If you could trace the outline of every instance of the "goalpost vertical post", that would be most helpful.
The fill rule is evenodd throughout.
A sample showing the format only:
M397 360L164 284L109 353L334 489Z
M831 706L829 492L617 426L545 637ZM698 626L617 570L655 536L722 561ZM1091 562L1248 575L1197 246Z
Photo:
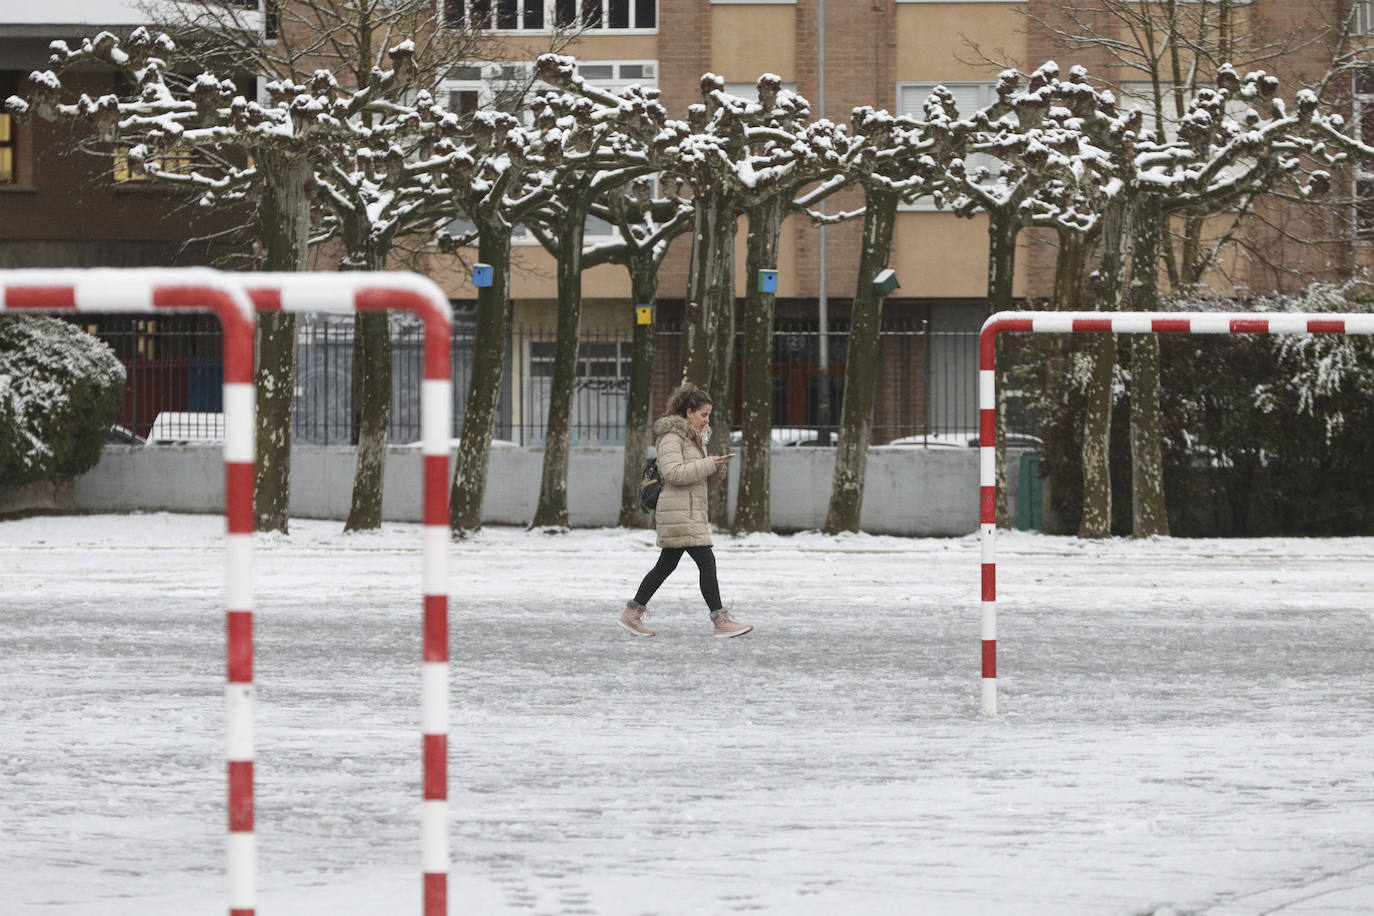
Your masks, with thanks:
M0 271L0 311L114 313L143 313L170 310L214 312L224 329L223 399L225 419L224 459L226 538L225 556L227 760L227 881L231 916L252 916L256 891L256 848L254 828L254 707L252 616L252 544L255 448L254 309L236 282L221 273L201 268L145 269L72 269Z
M999 312L986 319L979 337L980 540L981 544L982 652L982 714L991 716L997 713L996 616L996 512L997 492L996 469L996 338L1001 332L1073 333L1278 334L1374 334L1374 314L1328 313L1139 312Z
M996 336L1003 330L1031 330L1029 321L1003 319L1000 312L986 322L980 335L978 400L979 410L979 512L981 567L981 698L983 715L995 715L997 710L996 659L996 563L995 557L997 517L996 457Z
M242 279L258 311L350 313L408 310L424 321L425 333L421 410L423 478L423 638L421 688L422 772L421 834L422 910L424 916L445 916L447 909L449 859L447 769L449 690L448 602L446 576L449 538L449 445L452 410L451 355L451 310L446 296L434 283L412 274L324 273L256 273Z

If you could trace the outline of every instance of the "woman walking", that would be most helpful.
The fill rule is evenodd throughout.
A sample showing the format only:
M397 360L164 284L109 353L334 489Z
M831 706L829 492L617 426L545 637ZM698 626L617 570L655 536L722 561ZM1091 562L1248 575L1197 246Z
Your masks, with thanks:
M753 626L732 621L720 598L708 521L708 481L724 472L732 455L708 456L705 447L710 435L711 399L705 391L689 382L677 389L668 401L667 413L653 424L653 434L657 450L657 465L663 485L655 512L657 544L662 549L657 563L644 578L634 599L629 601L618 622L621 627L638 636L654 636L654 632L643 625L649 600L678 565L684 552L690 555L698 567L701 592L712 620L716 637L736 637L752 631Z

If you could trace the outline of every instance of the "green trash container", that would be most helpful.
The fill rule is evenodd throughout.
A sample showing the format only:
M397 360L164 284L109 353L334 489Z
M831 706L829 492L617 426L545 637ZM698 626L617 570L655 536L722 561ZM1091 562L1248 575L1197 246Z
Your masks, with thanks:
M1041 530L1043 522L1043 481L1040 474L1041 454L1035 451L1027 451L1020 454L1019 467L1017 511L1017 530Z

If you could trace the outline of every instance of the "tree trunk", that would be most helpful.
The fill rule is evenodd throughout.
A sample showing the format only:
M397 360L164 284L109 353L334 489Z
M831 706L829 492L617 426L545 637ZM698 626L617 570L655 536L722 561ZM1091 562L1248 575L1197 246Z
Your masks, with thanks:
M295 364L296 316L284 313L266 313L260 316L258 328L258 366L256 372L257 404L255 482L255 528L260 531L288 532L290 492L290 453ZM259 233L264 252L263 269L270 271L303 271L307 265L310 199L308 189L313 176L309 161L298 155L262 148L258 160L264 172Z
M1112 501L1110 467L1110 438L1116 351L1115 335L1103 333L1091 335L1090 351L1093 364L1088 390L1083 425L1082 463L1083 481L1083 508L1078 535L1083 538L1106 538L1111 536ZM1115 311L1123 289L1123 260L1126 226L1124 204L1115 202L1107 206L1103 216L1101 263L1094 286L1099 311Z
M623 466L622 498L618 524L623 527L648 528L650 516L644 512L639 502L640 478L650 442L652 415L652 380L655 357L655 324L642 324L637 322L634 326L626 423L626 436ZM631 255L628 267L631 279L634 304L638 306L650 305L652 317L658 280L656 259L650 251Z
M728 447L732 380L730 374L733 352L734 315L734 242L737 229L737 215L733 208L708 188L696 204L696 218L687 305L686 327L687 335L683 377L708 391L715 405L713 437L706 447L709 455L724 454ZM725 525L727 520L728 470L708 486L708 516L714 524Z
M391 400L392 353L388 314L384 312L357 313L354 324L354 409L357 420L356 460L350 511L345 524L345 531L380 529L382 522L383 481L386 459ZM363 264L366 270L384 270L384 257L369 256Z
M781 224L790 198L779 194L766 199L749 209L746 269L747 285L744 305L741 398L742 453L734 528L736 532L771 532L770 487L772 409L773 332L776 293L759 291L755 278L762 269L776 269ZM726 400L719 409L724 413L731 400Z
M1108 333L1090 334L1088 344L1092 362L1083 426L1082 460L1083 496L1082 514L1078 534L1080 538L1101 539L1111 537L1112 497L1110 471L1110 437L1116 352L1115 335Z
M1097 233L1061 229L1058 233L1058 249L1054 280L1052 309L1060 311L1076 311L1084 309L1083 291L1088 259L1095 245Z
M720 281L708 299L716 315L710 373L713 381L709 388L719 415L712 425L714 434L707 448L708 455L723 455L730 451L730 434L732 429L735 379L733 370L736 340L736 299L734 291L734 241L738 221L733 215L728 221L728 232L721 235L728 238L728 254L721 259ZM711 522L721 528L729 525L728 497L731 469L727 463L726 469L708 484L708 515ZM727 244L723 237L720 244Z
M569 200L569 216L559 228L559 249L557 260L558 321L549 397L544 458L539 499L531 527L567 527L569 523L567 503L567 482L571 429L571 416L576 385L582 301L581 288L582 255L586 208Z
M1017 237L1020 227L1015 207L1008 207L1004 212L989 212L988 300L990 314L1011 308ZM997 526L1004 529L1011 528L1008 500L1005 460L1006 454L1006 387L1007 369L1003 339L1000 334L996 344L997 349L996 370L997 374L996 395L997 432L995 454L996 458Z
M1131 355L1130 432L1132 463L1132 536L1139 538L1168 535L1169 531L1163 481L1162 439L1160 397L1160 348L1157 334L1144 334L1133 337ZM1159 241L1164 216L1157 208L1138 206L1133 214L1130 307L1136 311L1150 311L1158 308Z
M899 196L875 185L865 185L865 218L856 289L851 312L851 323L845 374L845 388L830 502L824 531L830 534L859 531L866 473L867 450L870 443L880 361L880 340L883 300L873 288L873 277L888 264Z
M456 537L480 529L492 438L501 390L508 333L507 303L509 288L510 228L498 219L479 218L478 258L493 268L492 286L478 289L477 320L475 331L473 361L451 491L450 527Z
M357 403L358 429L355 469L350 510L345 525L345 531L372 530L380 528L391 397L392 357L388 314L383 312L357 314L354 325L354 396Z
M687 303L687 343L684 361L684 377L716 396L716 350L719 327L723 309L733 305L733 258L737 219L732 209L723 202L706 194L697 206L692 263Z

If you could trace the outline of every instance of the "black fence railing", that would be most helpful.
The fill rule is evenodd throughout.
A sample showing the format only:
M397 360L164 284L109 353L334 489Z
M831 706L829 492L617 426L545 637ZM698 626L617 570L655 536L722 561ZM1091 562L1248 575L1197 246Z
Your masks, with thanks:
M130 375L119 423L137 435L170 442L218 437L222 341L216 321L179 315L171 319L100 318L88 326L113 346ZM872 443L903 441L966 445L977 429L977 331L937 329L925 322L884 328L880 340L880 367ZM356 440L353 407L353 317L310 315L299 318L293 435L301 443L346 444ZM623 442L632 348L630 330L588 330L581 335L572 416L574 445L616 445ZM780 324L775 331L773 353L773 424L779 445L797 444L821 438L820 331L813 323ZM496 438L534 447L544 442L554 351L553 331L516 325L509 334ZM423 326L408 315L392 315L393 350L391 441L403 445L420 439L420 384L423 373ZM680 378L685 339L681 328L668 326L657 329L653 403L657 412ZM459 320L452 336L454 396L451 432L460 437L473 353L473 327ZM845 322L834 322L827 340L831 432L837 427L843 406L849 335ZM732 407L737 409L739 385L735 383Z

